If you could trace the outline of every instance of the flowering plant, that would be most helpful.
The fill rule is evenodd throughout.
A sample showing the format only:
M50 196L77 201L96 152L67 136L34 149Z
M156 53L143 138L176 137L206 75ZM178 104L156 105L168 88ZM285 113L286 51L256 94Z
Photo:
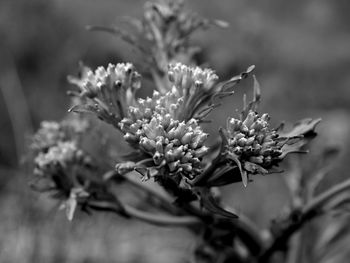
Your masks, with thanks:
M225 81L220 81L214 70L196 65L193 56L197 49L190 44L189 37L194 31L209 25L226 26L224 21L210 21L185 12L182 1L162 1L146 4L143 20L129 20L135 28L133 35L119 28L93 26L89 30L100 30L116 34L139 50L148 69L155 88L151 97L137 98L137 91L143 88L141 76L131 63L110 64L106 67L99 67L95 70L81 64L80 77L69 76L69 81L77 87L69 93L72 98L71 113L60 122L43 122L38 132L34 135L31 150L35 166L33 186L36 190L54 192L53 197L59 199L66 210L68 219L72 220L78 206L85 211L110 211L128 218L134 218L158 225L169 225L186 227L200 238L193 255L196 262L267 262L274 260L279 251L286 255L289 238L307 221L323 213L325 205L329 205L336 195L349 187L349 183L325 193L303 207L292 207L290 214L281 220L277 220L273 229L265 231L265 235L243 215L223 207L217 187L240 182L247 187L254 176L280 172L279 166L288 154L305 152L305 145L316 136L315 129L320 120L305 119L296 124L290 131L284 131L282 126L275 128L271 127L269 114L260 114L258 108L261 96L259 83L253 75L254 95L249 103L245 96L243 108L240 115L228 118L226 127L219 129L217 134L210 135L220 137L220 142L211 146L207 141L209 134L203 130L202 123L207 122L207 115L219 105L217 100L233 94L233 87L241 81L251 76L254 66L249 67L241 73ZM152 196L151 205L158 213L138 209L122 201L118 187L136 187L147 195ZM103 133L103 126L98 125L99 120L114 127L115 133L119 133L128 145L128 151L121 155L116 145L111 144ZM142 181L156 182L151 187Z

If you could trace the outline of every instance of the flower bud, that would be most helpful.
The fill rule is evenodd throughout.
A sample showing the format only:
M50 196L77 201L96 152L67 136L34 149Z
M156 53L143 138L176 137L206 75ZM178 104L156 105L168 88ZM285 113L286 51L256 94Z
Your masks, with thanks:
M160 165L163 159L163 154L162 154L157 151L153 156L153 160L155 164L156 165Z
M256 114L254 112L250 111L247 116L243 123L246 127L250 127L253 123L255 119Z
M202 147L196 150L195 152L195 156L199 158L200 158L206 154L207 154L207 153L209 149L208 147L204 146L202 146Z
M263 162L263 156L251 156L249 159L249 161L253 163L262 164Z
M244 147L246 145L246 141L248 141L244 138L242 138L238 140L237 144L242 147Z
M155 148L155 142L152 140L145 137L144 137L142 138L141 138L140 142L140 146L146 150L147 151L152 152Z
M173 172L178 168L180 161L176 161L174 162L168 164L168 165L170 172Z
M192 138L194 133L192 132L188 132L181 138L181 142L184 144L186 144L190 143L190 142Z

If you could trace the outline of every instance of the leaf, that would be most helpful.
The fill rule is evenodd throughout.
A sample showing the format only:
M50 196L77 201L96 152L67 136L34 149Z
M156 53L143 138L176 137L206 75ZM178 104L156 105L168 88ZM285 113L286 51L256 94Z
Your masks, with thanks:
M347 262L349 257L349 250L347 249L350 241L349 216L337 218L333 218L327 223L322 225L318 232L320 232L315 245L315 254L317 262L325 263L327 262L338 263Z
M261 94L261 90L260 85L255 76L254 74L253 77L254 81L253 90L253 100L251 101L247 104L246 100L246 96L243 97L243 109L241 113L241 119L245 119L251 110L255 112L258 110L259 102L260 104Z
M242 166L240 161L239 160L237 155L233 153L228 153L228 155L227 155L230 160L234 161L234 162L237 166L239 169L241 175L242 181L244 186L246 187L248 183L248 176L246 171L242 169Z
M286 156L287 155L291 153L305 153L309 152L305 150L301 150L301 149L308 141L304 139L300 139L300 140L292 144L286 144L281 148L282 154L278 157L281 159L285 158Z
M287 132L279 132L279 140L283 141L284 139L283 145L281 149L283 153L279 156L281 160L290 153L308 153L301 148L308 143L312 139L316 136L316 132L314 131L316 127L321 120L322 119L314 119L316 120L308 119L304 119L295 124L295 125L291 131Z
M83 104L85 105L76 105L72 107L68 110L68 112L83 113L94 113L95 115L96 111L96 109L93 105L87 104Z
M233 77L227 81L224 82L220 84L221 88L220 90L224 91L233 87L237 84L242 80L248 77L249 74L254 70L255 66L253 65L251 65L251 66L247 68L247 70L243 72L238 75Z
M253 77L254 81L253 92L253 103L252 107L255 108L252 110L257 111L257 108L261 98L261 90L260 85L255 76L254 74Z
M75 196L71 196L65 203L65 208L67 219L70 221L72 221L74 214L75 211L77 206L77 201Z
M222 186L233 183L237 183L242 181L241 175L238 167L232 167L231 165L227 165L227 166L220 167L217 171L214 172L214 176L207 181L206 185L209 186Z
M208 188L201 188L199 189L200 199L201 203L204 208L213 213L218 214L224 217L231 218L238 218L238 216L222 208L217 202L210 192L210 189Z
M320 123L321 119L319 117L319 119L312 120L314 119L303 119L296 123L292 130L286 133L279 133L280 137L287 137L285 138L297 137L303 135L305 136L303 137L314 137L316 134L314 130L315 130L316 126Z

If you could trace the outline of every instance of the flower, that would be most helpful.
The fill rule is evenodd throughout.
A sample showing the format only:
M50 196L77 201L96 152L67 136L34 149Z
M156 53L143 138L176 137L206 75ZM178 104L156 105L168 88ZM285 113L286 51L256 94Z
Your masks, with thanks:
M138 99L136 106L129 106L128 117L122 120L119 125L122 132L127 136L123 137L132 145L139 142L140 136L137 132L144 124L148 124L151 120L154 115L157 114L163 116L163 122L171 122L175 120L182 120L179 116L181 113L181 106L183 105L183 101L181 97L180 98L173 92L169 92L162 96L158 91L154 91L152 98L148 97L145 99Z
M87 182L80 179L85 175L77 168L89 167L92 163L91 159L82 150L78 149L76 143L72 141L61 142L60 140L56 145L49 148L47 152L41 152L35 157L34 162L35 166L34 173L37 177L38 180L43 179L48 183L48 189L40 189L43 190L55 190L59 196L69 197L72 188L85 186L81 183Z
M247 70L232 78L224 82L218 83L218 77L213 70L208 68L202 69L199 67L190 67L180 63L175 64L170 64L168 68L168 78L170 82L170 89L177 97L182 99L181 111L178 115L179 118L183 120L188 120L192 118L202 121L218 104L214 104L215 98L221 98L232 95L234 93L230 89L251 73L255 66L250 66Z
M250 174L263 173L268 173L268 169L277 164L281 160L280 157L282 153L282 147L284 143L282 143L276 130L269 129L269 120L270 118L268 114L259 115L250 109L245 119L240 119L230 118L227 123L227 128L226 132L227 138L227 154L236 157L242 164L242 168Z
M216 170L216 173L210 183L212 185L222 185L239 181L235 172L239 171L243 183L246 187L250 174L266 174L276 172L282 172L275 169L286 156L291 153L305 153L304 146L317 135L314 131L321 119L306 119L299 122L288 132L282 132L282 125L275 129L271 129L269 122L270 118L267 113L260 115L252 109L257 107L258 100L256 96L254 99L242 112L239 119L231 118L228 119L226 129L221 129L220 134L222 138L222 146L217 160L230 166L224 166ZM227 177L228 172L233 173L231 178Z
M117 127L119 122L127 115L128 107L135 104L135 93L141 87L140 76L135 70L132 64L128 63L119 63L115 65L109 64L107 68L99 67L93 72L90 68L83 67L82 78L69 77L69 81L79 87L79 92L71 92L71 94L80 98L81 98L81 104L72 107L69 111L80 112L91 112L97 115L97 117Z
M90 173L96 172L99 168L97 163L92 161L92 157L87 152L82 149L82 138L88 134L87 132L91 126L89 120L80 117L76 115L71 117L66 118L60 122L42 122L40 128L34 136L31 146L31 154L35 165L34 174L36 177L32 184L34 188L41 191L54 190L61 196L68 196L71 189L77 186L81 187L89 182L99 180L98 176L90 176Z
M50 147L55 145L58 141L62 141L65 137L65 133L62 131L61 126L58 122L50 121L45 121L41 122L40 127L36 134L34 135L32 140L31 149L37 151L46 150Z
M145 178L164 175L169 176L179 183L184 178L192 179L202 172L202 166L201 161L203 156L207 153L208 149L204 144L208 134L204 133L198 124L198 120L193 118L188 120L182 118L184 110L183 106L184 102L183 97L174 89L163 95L157 91L153 91L153 96L145 99L138 99L136 105L129 107L128 117L123 119L120 123L120 129L124 134L124 139L134 148L139 150L152 158L150 162L146 162L147 166L146 173L143 173Z
M208 148L203 145L208 135L202 131L196 120L192 119L188 122L171 119L170 114L162 115L155 111L149 120L145 119L136 125L131 125L134 130L130 129L124 136L127 141L136 147L147 155L151 157L151 162L147 164L146 173L143 173L145 179L156 176L169 176L179 184L185 178L192 179L202 172L202 165L201 161L203 156L208 152ZM142 169L137 170L142 172Z
M186 120L193 118L200 119L204 118L207 114L201 114L211 110L208 106L212 101L221 91L220 87L216 86L216 84L218 77L213 70L207 68L202 70L200 67L189 67L180 63L170 64L168 68L168 77L171 84L171 91L183 100L183 109L180 118Z
M84 133L88 129L90 125L88 120L77 117L67 118L60 122L50 121L44 121L40 124L40 128L32 138L31 149L36 152L46 151L51 147L55 145L59 142L71 140L77 140L80 134Z

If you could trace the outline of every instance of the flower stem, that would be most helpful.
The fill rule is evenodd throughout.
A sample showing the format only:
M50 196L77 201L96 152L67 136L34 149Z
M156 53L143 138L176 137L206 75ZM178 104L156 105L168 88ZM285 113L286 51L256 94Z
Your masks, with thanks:
M126 215L140 220L145 222L159 226L182 226L197 225L203 223L195 217L189 216L166 216L164 215L151 213L144 211L139 210L131 206L123 204L123 211ZM114 203L106 201L89 201L87 205L91 208L98 210L108 211L120 214L120 210Z
M169 197L167 196L162 194L158 191L153 189L152 188L145 185L144 183L136 181L128 176L123 176L124 179L131 185L137 188L146 192L152 196L158 199L163 203L168 205L172 203L174 201Z

